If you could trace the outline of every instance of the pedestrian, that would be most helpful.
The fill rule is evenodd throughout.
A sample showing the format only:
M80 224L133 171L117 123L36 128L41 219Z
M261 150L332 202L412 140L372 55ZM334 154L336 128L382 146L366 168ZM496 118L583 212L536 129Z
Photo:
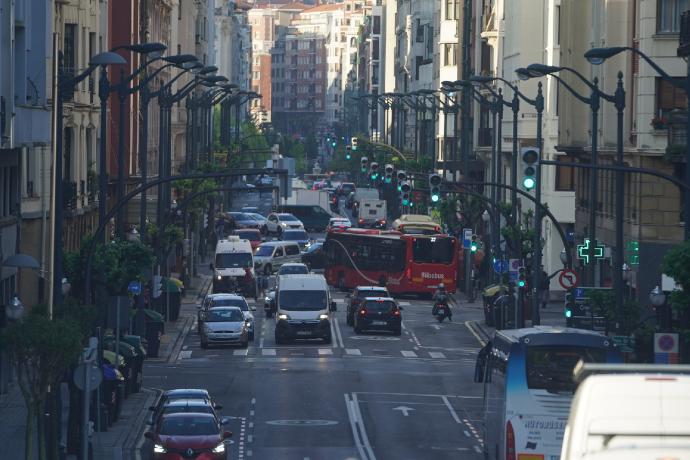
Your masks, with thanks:
M541 266L541 273L539 283L541 308L545 309L549 300L550 277L545 271L543 266Z

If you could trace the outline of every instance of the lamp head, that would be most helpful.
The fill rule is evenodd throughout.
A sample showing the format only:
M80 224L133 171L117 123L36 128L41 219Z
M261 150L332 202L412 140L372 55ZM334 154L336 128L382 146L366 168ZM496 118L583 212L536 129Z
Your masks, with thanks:
M177 55L163 57L162 59L169 63L174 65L181 66L186 63L190 63L198 61L197 57L191 54L179 54Z
M666 301L666 296L659 286L656 286L650 293L649 297L651 304L655 307L659 307L663 306Z
M606 47L604 48L593 48L586 52L583 56L591 63L589 64L598 65L602 64L605 60L625 50L625 47Z
M226 77L222 76L205 76L202 78L202 82L205 81L211 83L215 85L217 83L227 82L228 80Z
M520 80L524 81L528 80L532 77L529 72L526 68L519 68L514 71Z
M123 48L141 54L145 54L152 58L157 58L161 57L162 53L167 50L167 46L165 44L157 42L149 42L151 43L132 44L123 46Z
M204 75L213 74L218 71L218 68L215 66L204 66L199 70L199 74Z
M454 82L450 81L442 81L442 86L447 87L452 87L454 86Z
M183 65L177 66L185 70L189 70L192 74L197 75L204 66L198 61L191 61L181 64Z
M532 77L542 77L554 73L559 72L563 67L545 65L543 64L536 63L530 64L527 68L527 70Z
M126 64L126 60L118 54L113 52L104 52L96 55L92 57L89 63L90 66L96 66L117 65Z

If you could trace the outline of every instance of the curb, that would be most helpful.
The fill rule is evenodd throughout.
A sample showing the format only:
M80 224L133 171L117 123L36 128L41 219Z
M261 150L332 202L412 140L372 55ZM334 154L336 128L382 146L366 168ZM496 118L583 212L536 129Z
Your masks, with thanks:
M176 360L176 358L179 353L185 338L189 332L193 323L194 317L192 316L187 316L185 319L185 323L182 328L171 348L170 355L165 359L164 357L163 362L171 363Z
M479 322L472 320L464 322L466 326L479 342L483 347L491 339L491 335Z
M163 391L156 389L142 388L142 390L150 393L145 401L144 406L124 441L122 448L123 455L121 458L137 459L142 457L138 451L141 447L139 444L143 437L143 428L146 424L146 419L149 413L148 407L154 404L158 399Z

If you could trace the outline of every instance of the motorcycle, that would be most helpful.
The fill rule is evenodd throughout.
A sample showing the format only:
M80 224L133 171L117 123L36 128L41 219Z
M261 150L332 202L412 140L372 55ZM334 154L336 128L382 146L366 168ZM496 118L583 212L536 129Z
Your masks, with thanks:
M432 314L435 316L439 323L444 322L442 321L447 317L450 321L451 317L450 307L446 303L442 302L438 302L433 306Z

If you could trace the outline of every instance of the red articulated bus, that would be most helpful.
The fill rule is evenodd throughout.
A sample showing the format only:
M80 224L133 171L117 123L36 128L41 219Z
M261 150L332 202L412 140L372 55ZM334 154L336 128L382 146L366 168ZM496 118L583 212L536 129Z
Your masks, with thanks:
M385 285L392 294L416 294L422 297L430 297L437 288L438 284L443 282L449 292L455 292L457 284L458 243L456 238L445 234L427 235L404 234L394 231L350 228L346 229L334 229L328 233L324 245L326 260L325 276L329 285L345 289L351 289L359 285Z

